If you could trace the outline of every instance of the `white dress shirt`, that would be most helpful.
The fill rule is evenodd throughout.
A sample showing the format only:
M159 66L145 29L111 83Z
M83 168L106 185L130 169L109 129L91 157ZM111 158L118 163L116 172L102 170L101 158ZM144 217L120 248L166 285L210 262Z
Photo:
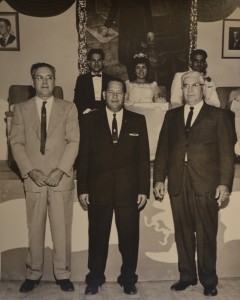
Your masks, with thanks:
M98 76L96 76L92 77L94 89L95 99L97 101L101 101L102 87L102 71L101 73L100 71L99 75L101 75L100 77ZM92 73L91 73L91 75L96 75Z
M110 128L111 134L112 132L112 128L113 114L116 114L116 118L118 131L118 137L119 137L122 125L123 115L123 109L119 110L121 111L116 112L116 113L109 110L107 106L106 109L106 110L108 122Z
M47 101L46 106L45 104L46 109L47 121L46 125L48 129L49 119L50 121L50 116L52 108L52 104L53 104L54 97L52 96L46 100L44 100L36 96L36 99L37 109L40 121L41 123L41 112L42 106L44 101Z
M201 101L195 105L194 106L193 114L191 122L191 127L192 125L196 119L202 107L204 102L202 101L204 100ZM184 116L185 126L186 124L187 118L190 111L190 106L189 104L185 104L184 109Z
M198 115L204 103L203 100L201 101L195 105L194 106L193 114L191 122L191 126L192 126ZM186 124L187 118L190 111L190 107L192 107L188 104L185 104L184 109L184 116L185 126ZM188 159L187 157L187 153L185 153L185 161L186 163Z

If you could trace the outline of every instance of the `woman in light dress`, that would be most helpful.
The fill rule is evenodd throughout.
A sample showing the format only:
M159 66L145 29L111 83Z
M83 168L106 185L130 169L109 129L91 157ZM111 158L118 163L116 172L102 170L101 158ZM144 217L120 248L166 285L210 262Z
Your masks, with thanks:
M125 99L125 102L128 104L143 102L147 103L156 102L166 102L166 97L165 93L161 90L155 81L150 80L149 75L149 69L150 65L147 56L143 53L139 53L134 55L133 60L133 64L135 79L132 81L127 80L126 83L127 91Z

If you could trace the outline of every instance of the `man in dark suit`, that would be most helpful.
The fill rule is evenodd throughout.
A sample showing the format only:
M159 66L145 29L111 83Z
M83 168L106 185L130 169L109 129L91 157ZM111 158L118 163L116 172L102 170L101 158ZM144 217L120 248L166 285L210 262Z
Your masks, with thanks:
M107 107L103 110L99 110L83 116L81 126L81 138L77 171L77 186L80 203L84 209L88 209L89 227L89 250L88 267L90 271L86 278L87 287L84 294L96 294L99 288L105 281L105 269L108 251L108 245L113 213L114 210L119 242L119 249L122 256L122 262L121 273L117 280L120 285L124 287L124 292L128 294L134 294L138 292L135 286L138 277L136 273L139 239L139 210L145 206L149 192L150 179L149 160L149 148L146 122L144 116L123 109L124 100L126 89L125 83L119 79L110 80L104 95Z
M199 279L204 288L204 295L216 296L218 279L216 272L216 242L218 222L218 211L221 204L229 198L229 193L232 184L234 160L233 149L233 132L228 114L225 110L207 105L202 99L205 87L203 75L195 71L190 71L182 76L182 86L183 94L186 104L178 108L170 110L166 113L165 119L160 133L154 168L154 192L157 199L163 200L165 189L164 181L168 176L168 192L170 196L175 232L175 236L178 254L178 263L180 275L180 280L171 286L171 289L177 291L186 289L189 285L197 285L197 277L195 259L195 247L197 247L198 271Z
M105 55L102 49L91 49L88 53L87 59L90 72L86 74L78 76L75 87L74 102L76 104L80 118L83 113L87 113L95 109L105 108L106 104L103 98L103 92L106 88L108 81L115 78L103 72L105 57Z
M0 47L1 47L5 48L6 47L12 43L16 40L16 37L10 32L11 30L11 23L8 19L4 18L0 18L0 36L1 34L0 43Z

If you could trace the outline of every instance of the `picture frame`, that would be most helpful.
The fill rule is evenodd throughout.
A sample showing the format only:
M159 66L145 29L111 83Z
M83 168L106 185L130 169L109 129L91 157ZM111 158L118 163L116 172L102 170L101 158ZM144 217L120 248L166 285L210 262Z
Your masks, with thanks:
M223 21L223 25L222 46L222 58L234 59L239 58L240 58L240 19L224 19Z
M20 49L20 45L19 26L19 20L18 13L16 12L0 12L0 51L19 51Z

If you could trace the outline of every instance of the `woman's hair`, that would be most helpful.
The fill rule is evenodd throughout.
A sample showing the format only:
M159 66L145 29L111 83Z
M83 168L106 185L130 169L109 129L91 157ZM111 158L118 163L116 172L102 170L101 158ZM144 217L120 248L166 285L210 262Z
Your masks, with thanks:
M132 65L134 72L134 76L135 78L133 79L136 79L135 69L138 64L145 64L147 68L147 72L146 79L147 82L152 82L152 79L151 81L149 72L150 64L148 57L147 56L147 55L141 52L139 53L134 55L132 61Z

